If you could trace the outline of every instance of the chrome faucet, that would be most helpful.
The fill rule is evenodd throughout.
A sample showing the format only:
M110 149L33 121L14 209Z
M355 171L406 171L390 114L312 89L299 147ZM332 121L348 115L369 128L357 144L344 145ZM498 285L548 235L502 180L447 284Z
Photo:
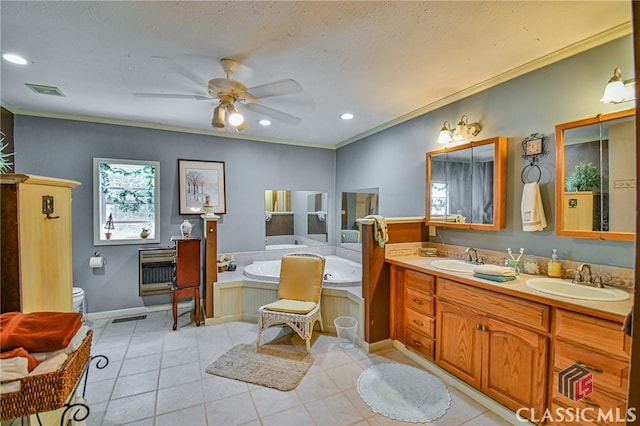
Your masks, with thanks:
M471 263L476 263L478 262L478 258L477 249L472 247L467 247L464 253L467 257L467 261Z

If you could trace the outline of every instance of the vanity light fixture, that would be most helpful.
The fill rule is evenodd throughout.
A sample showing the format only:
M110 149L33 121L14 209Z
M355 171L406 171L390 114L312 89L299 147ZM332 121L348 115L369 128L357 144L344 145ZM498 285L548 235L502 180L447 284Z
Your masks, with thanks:
M446 144L452 142L458 142L477 136L481 129L479 123L468 123L468 116L463 115L454 130L451 130L449 121L445 121L438 138L437 143L442 144Z
M636 98L635 93L635 79L631 79L623 81L620 68L616 67L612 76L605 87L604 93L600 101L604 103L613 103L615 104L634 100Z

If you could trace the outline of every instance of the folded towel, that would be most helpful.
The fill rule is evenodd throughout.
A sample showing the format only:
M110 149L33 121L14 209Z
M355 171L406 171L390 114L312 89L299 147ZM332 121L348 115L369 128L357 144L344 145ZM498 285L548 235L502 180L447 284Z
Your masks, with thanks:
M388 241L388 237L386 221L383 216L375 215L369 215L364 218L367 219L374 219L374 238L378 243L379 247L384 247L385 243Z
M82 314L74 312L36 312L25 314L18 312L8 312L0 315L0 346L4 351L22 347L29 352L49 352L66 348L82 325Z
M487 275L502 276L512 276L516 274L514 268L495 265L489 264L482 265L475 266L473 272Z
M0 353L0 360L8 359L16 357L22 357L27 359L28 365L28 371L32 371L38 364L38 362L34 356L26 351L24 348L20 347L21 348L16 348L12 350Z
M68 358L68 354L60 354L48 359L40 363L29 375L45 374L50 372L55 371L61 367L65 363Z
M494 281L499 282L504 282L514 280L516 279L516 277L512 275L513 276L501 276L486 274L478 273L474 273L473 275L478 278L480 278Z
M524 185L521 204L521 212L523 228L523 232L542 231L547 225L547 223L538 183L528 183Z
M13 358L3 359L0 360L0 382L9 382L7 383L0 383L0 394L16 392L20 391L21 387L20 379L28 375L28 362L26 357L14 357Z
M31 354L36 362L41 362L49 358L55 357L57 354L63 353L69 355L74 352L79 348L86 337L90 331L90 327L83 325L78 331L72 339L69 345L62 349L55 351L49 352L33 353Z

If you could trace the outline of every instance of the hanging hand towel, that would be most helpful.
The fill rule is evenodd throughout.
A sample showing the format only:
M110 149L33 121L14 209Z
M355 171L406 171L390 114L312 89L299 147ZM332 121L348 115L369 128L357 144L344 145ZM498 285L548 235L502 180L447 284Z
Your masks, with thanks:
M373 219L374 223L374 238L378 243L380 247L384 247L385 244L388 240L387 227L386 222L383 216L375 215L369 215L364 218L367 219Z
M523 232L542 231L547 225L547 223L538 183L528 183L524 185L521 204L521 211L523 228Z

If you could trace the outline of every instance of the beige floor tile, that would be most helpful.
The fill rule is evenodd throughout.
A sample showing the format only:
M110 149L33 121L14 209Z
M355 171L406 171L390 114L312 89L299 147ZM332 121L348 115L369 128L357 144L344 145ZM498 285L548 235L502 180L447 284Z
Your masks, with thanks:
M364 370L359 364L354 361L354 362L334 368L326 370L326 372L340 390L344 391L355 387L358 379L360 375Z
M487 408L478 403L459 391L448 386L448 389L451 396L451 404L444 416L433 422L434 425L444 426L459 425L487 412Z
M303 406L298 406L285 411L261 418L262 426L315 426L316 424Z
M222 426L231 425L237 425L251 421L259 418L248 391L244 393L218 400L212 401L206 403L206 410L207 416L210 425L218 425Z
M251 390L250 393L260 417L266 416L298 406L302 406L302 402L294 391L285 392L274 389L263 387L258 387L258 388Z
M341 393L314 402L306 403L305 405L313 420L319 425L345 426L365 419L350 402L348 398Z
M296 393L302 402L312 402L341 392L339 389L324 371L320 371L318 374L311 375L307 374L295 390Z

